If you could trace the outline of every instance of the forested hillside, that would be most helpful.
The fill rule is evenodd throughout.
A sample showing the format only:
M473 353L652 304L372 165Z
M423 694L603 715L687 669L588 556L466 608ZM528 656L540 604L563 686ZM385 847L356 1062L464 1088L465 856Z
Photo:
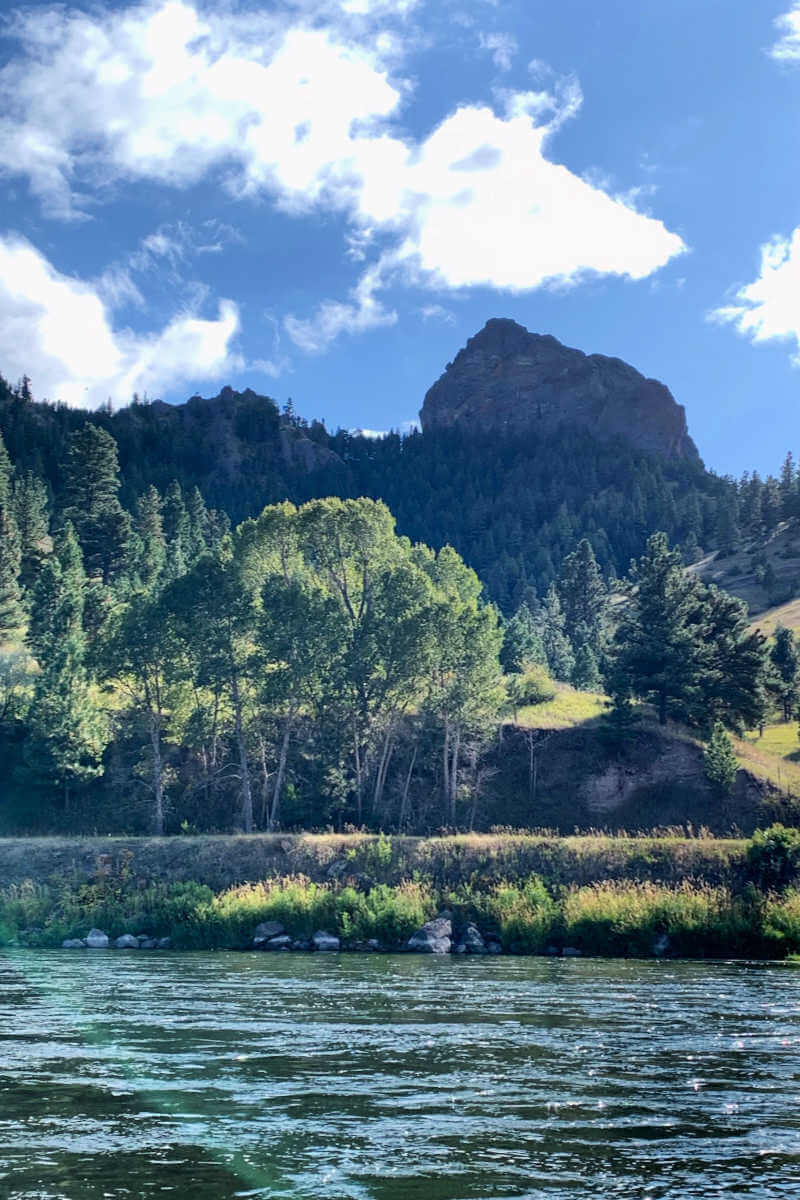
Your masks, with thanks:
M444 827L488 828L499 819L531 824L543 815L535 785L541 742L525 735L499 750L504 722L548 704L559 687L608 691L609 706L567 774L553 761L541 777L583 805L586 773L617 771L636 759L640 722L676 723L707 753L694 759L695 784L682 790L720 813L738 778L729 734L761 728L775 708L791 720L800 666L792 636L783 632L769 648L741 602L685 572L701 534L743 537L744 502L753 492L707 475L697 464L660 462L623 444L561 429L544 443L470 438L455 431L374 440L312 426L252 393L178 407L138 404L120 413L85 414L35 403L24 385L4 390L2 416L12 454L0 442L0 737L3 749L2 829L159 830L345 827L430 831ZM791 462L779 483L765 483L758 528L792 517L800 488ZM236 523L223 507L210 507L194 480L207 480L213 499L259 511ZM485 564L488 587L448 541L461 537ZM338 478L366 496L305 498ZM660 521L684 534L681 549L650 527ZM522 751L528 789L508 795ZM637 559L629 578L617 578L616 565L627 552ZM528 582L526 555L539 560L538 591ZM368 493L385 495L402 516L399 529L389 508ZM486 593L504 600L506 616Z
M620 437L600 441L585 429L562 427L543 436L471 433L463 428L372 438L342 430L333 433L250 391L238 393L227 388L210 401L195 397L182 406L138 402L118 412L91 413L33 401L27 381L13 388L0 380L0 432L18 471L39 474L58 505L65 488L64 467L70 435L88 423L110 432L117 443L121 473L121 500L130 510L151 483L163 493L174 479L188 495L197 486L209 506L225 512L234 524L285 498L295 503L328 496L381 498L396 516L399 533L437 548L450 543L479 574L489 596L508 614L535 594L543 596L566 556L583 536L589 539L606 578L623 575L653 529L662 529L693 558L725 535L735 494L730 483L708 473L696 459L670 459L640 451Z

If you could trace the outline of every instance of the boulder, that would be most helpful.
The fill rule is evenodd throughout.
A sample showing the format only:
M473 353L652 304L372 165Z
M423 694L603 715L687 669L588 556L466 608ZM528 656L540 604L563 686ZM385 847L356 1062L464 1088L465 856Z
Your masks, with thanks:
M139 943L138 938L130 934L124 934L117 938L114 944L117 949L139 949Z
M254 931L254 942L260 940L265 942L271 939L285 934L285 927L280 921L267 921L259 924Z
M108 948L109 944L109 939L107 934L101 930L93 928L89 932L86 939L86 946L89 948Z
M450 953L452 948L452 923L449 915L441 914L424 925L409 938L407 945L409 951L419 953L428 953L441 955Z
M171 949L171 938L167 936L158 939L157 946L158 949Z
M158 939L147 937L145 938L139 938L138 942L139 946L139 949L149 950L158 948Z
M67 949L82 949L86 948L86 942L81 939L65 939L62 943L62 948Z
M293 940L288 934L281 934L268 939L261 949L268 951L277 951L292 948Z
M313 947L318 951L338 951L340 948L340 942L339 938L325 931L316 931L312 937Z
M463 945L466 953L481 955L488 953L487 945L480 931L474 924L470 923L466 928L459 944Z
M501 955L503 952L502 946L497 940L491 940L486 943L486 952L490 955Z
M372 938L367 941L367 946L369 950L374 952L378 952L382 950L382 945L378 939Z
M296 938L292 943L291 950L298 951L310 951L314 949L313 943L310 939L302 938Z
M582 951L577 948L569 946L565 946L562 951L562 957L582 957Z

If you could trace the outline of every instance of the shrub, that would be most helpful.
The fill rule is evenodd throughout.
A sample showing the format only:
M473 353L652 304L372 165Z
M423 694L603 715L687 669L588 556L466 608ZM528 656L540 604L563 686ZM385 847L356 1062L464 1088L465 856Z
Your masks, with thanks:
M704 754L705 773L709 782L716 793L721 796L727 796L733 791L739 764L734 752L731 740L723 725L718 720L714 725L712 733Z
M514 953L541 953L557 934L560 923L559 908L539 877L533 875L521 885L506 883L499 883L488 897L485 909L486 915L495 922L505 947Z
M748 848L746 857L747 865L756 883L765 890L779 890L789 885L796 877L800 868L800 830L777 823L764 830L755 831Z
M800 951L800 890L790 889L780 899L774 898L767 902L764 918L764 931L766 939L772 944L773 951L780 954Z
M524 673L507 676L506 684L510 703L515 708L551 702L556 697L556 688L545 667L540 664L532 664L525 667Z

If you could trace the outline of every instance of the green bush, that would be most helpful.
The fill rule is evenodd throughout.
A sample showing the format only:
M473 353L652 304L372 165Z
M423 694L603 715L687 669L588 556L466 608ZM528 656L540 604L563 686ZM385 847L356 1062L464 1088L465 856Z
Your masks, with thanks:
M764 917L764 928L765 936L773 948L773 952L779 954L800 952L800 890L790 888L781 898L774 898L767 902Z
M796 879L800 868L800 830L777 823L764 830L758 830L754 833L747 851L746 862L753 879L765 891L780 890L786 887Z

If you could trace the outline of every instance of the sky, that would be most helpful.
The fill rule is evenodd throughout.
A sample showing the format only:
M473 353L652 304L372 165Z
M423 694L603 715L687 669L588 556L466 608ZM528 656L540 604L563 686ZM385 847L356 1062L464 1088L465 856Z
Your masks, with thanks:
M0 47L0 373L13 383L27 373L35 397L83 407L128 404L134 394L174 402L246 385L330 426L378 431L410 428L430 385L488 317L507 317L585 351L618 356L671 387L707 466L721 473L777 472L787 448L800 455L800 0L460 0L287 0L266 4L156 0L146 3L1 5Z

